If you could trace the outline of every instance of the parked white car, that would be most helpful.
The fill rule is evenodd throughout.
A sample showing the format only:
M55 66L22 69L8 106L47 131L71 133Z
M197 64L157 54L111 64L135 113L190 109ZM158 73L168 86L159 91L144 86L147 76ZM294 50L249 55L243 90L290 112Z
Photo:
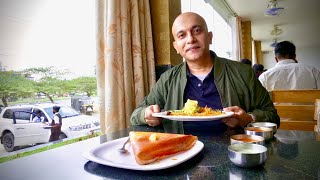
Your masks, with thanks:
M20 146L41 143L45 143L49 142L49 138L51 134L51 131L47 124L39 122L37 123L32 122L32 120L35 116L37 111L40 110L45 121L50 121L53 116L52 109L54 105L61 107L59 111L62 117L62 125L61 130L60 139L67 138L74 138L87 135L100 130L100 126L99 119L94 118L91 116L79 114L79 113L70 107L65 105L59 104L37 104L35 105L27 105L13 106L7 107L2 110L0 114L0 135L1 141L6 151L10 152L13 151L16 146Z

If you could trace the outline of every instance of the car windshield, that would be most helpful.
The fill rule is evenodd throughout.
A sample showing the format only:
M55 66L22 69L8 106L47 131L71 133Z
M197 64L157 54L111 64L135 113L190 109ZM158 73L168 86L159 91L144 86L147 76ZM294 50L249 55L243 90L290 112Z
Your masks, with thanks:
M91 104L91 100L89 99L82 99L83 106L84 105L90 105Z
M78 112L71 108L67 106L61 106L59 112L59 113L62 117L63 118L69 117L81 115ZM46 108L44 109L51 118L53 117L53 107L48 107L50 108Z

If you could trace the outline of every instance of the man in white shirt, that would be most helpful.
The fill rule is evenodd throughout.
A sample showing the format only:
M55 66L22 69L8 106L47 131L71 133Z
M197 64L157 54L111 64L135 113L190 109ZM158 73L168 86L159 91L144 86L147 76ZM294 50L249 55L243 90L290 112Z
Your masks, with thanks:
M308 66L298 63L295 52L296 49L294 44L288 41L284 41L277 44L274 50L275 54L276 65L260 75L259 79L262 85L269 91L283 89L289 90L292 89L320 89L320 69L316 67Z
M44 117L42 116L42 112L39 110L36 111L36 115L32 120L32 122L37 123L42 122L43 124L44 120Z

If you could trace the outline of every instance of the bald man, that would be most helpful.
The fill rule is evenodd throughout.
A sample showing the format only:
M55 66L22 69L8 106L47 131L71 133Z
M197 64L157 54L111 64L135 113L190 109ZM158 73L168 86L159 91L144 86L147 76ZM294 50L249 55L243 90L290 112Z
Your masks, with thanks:
M133 112L131 118L131 124L136 125L163 126L165 132L176 133L191 133L195 134L204 131L208 131L212 132L219 131L223 131L230 127L244 126L255 121L265 121L277 123L280 126L280 120L267 91L261 85L256 77L252 68L242 63L218 57L213 51L210 51L209 46L212 42L212 32L209 32L205 21L199 14L191 12L187 12L178 16L175 20L172 26L172 34L174 38L173 45L177 53L181 55L186 61L174 67L162 74L160 78L149 94L139 106ZM201 107L209 107L213 109L221 109L234 112L232 117L214 121L192 122L187 122L175 121L153 117L152 114L164 110L175 110L182 109L185 103L188 99L197 100Z

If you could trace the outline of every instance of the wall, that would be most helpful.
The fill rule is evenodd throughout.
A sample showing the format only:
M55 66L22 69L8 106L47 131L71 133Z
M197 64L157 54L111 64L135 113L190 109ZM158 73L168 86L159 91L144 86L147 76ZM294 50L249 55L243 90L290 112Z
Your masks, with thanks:
M299 63L303 64L307 64L312 66L316 66L320 68L320 50L319 52L320 46L316 47L300 48L298 48L296 49L297 59ZM269 51L268 54L264 53L263 56L263 64L266 70L274 66L275 64L274 56L274 52Z
M150 3L152 25L153 38L155 55L156 68L155 66L156 74L156 80L158 80L161 74L173 66L182 63L182 57L177 53L172 44L174 40L171 31L172 24L174 20L181 12L181 7L180 0L151 0Z
M313 47L301 49L297 49L296 53L297 55L297 59L300 63L307 64L314 66L316 66L320 68L320 45L317 47Z
M178 54L176 52L172 44L174 40L172 36L171 31L172 24L175 18L181 13L181 9L180 0L151 0L150 3L152 19L152 27L154 44L155 56L156 65L161 66L176 65L182 62L182 57Z
M251 28L251 21L242 21L241 24L241 36L240 34L241 40L241 50L240 59L247 59L252 60L252 45Z
M269 69L275 66L276 62L275 64L274 53L271 51L267 51L269 52L264 52L263 55L263 59L262 64L263 64L265 69Z

